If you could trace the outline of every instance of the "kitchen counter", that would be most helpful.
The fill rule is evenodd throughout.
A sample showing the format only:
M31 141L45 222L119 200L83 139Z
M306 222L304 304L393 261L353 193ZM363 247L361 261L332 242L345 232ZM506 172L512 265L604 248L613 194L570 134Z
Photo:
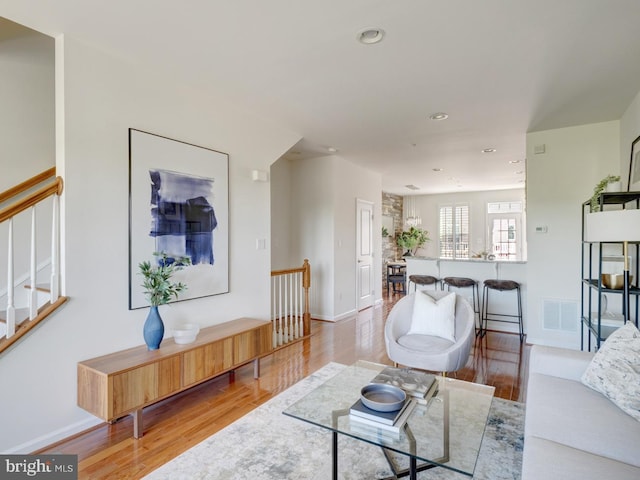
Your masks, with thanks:
M441 279L448 276L467 277L477 281L481 298L483 293L483 282L488 279L512 280L521 284L521 291L523 312L527 311L526 261L510 261L475 259L445 259L413 256L415 257L405 257L407 268L407 283L410 275L431 275ZM514 313L516 309L515 292L499 292L491 290L491 313ZM488 328L494 330L517 333L518 328L516 324L489 321ZM471 303L472 294L470 289L454 289ZM524 320L525 334L527 330L527 319L525 315ZM412 286L411 292L416 287ZM409 292L409 284L406 291Z

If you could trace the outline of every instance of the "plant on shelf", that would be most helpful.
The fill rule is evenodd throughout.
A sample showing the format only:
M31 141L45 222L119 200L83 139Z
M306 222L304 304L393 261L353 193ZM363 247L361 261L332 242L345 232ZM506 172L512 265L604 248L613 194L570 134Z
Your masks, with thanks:
M383 226L382 229L382 237L388 237L389 235L389 233L387 227Z
M139 264L140 273L144 279L142 286L146 297L151 307L143 328L143 335L149 351L158 349L164 335L164 325L158 311L158 306L169 303L172 298L178 299L178 294L188 288L183 282L172 282L171 278L175 272L190 264L189 257L171 258L164 252L154 252L153 256L158 257L154 265L149 261L144 261Z
M599 198L602 193L606 191L608 185L620 181L620 176L613 175L609 175L602 179L594 188L593 194L590 200L590 212L598 212L600 209Z
M404 231L398 234L396 241L398 246L399 246L407 251L402 256L414 256L418 248L422 247L426 242L430 240L428 236L428 231L414 227L410 227L409 231Z

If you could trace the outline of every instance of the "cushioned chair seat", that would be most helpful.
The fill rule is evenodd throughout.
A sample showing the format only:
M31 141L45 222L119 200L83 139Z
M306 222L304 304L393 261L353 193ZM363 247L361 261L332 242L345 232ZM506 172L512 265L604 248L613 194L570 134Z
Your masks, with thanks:
M462 277L445 277L443 281L446 284L448 284L454 287L462 288L476 285L476 281L470 278Z
M415 295L428 295L435 299L439 299L452 293L440 291L421 291L407 296L396 303L389 314L385 328L385 341L388 357L398 364L409 367L436 372L451 372L463 368L467 363L475 335L474 311L469 303L461 295L456 295L455 308L455 343L437 336L415 334L407 335L411 325L415 299Z
M501 291L505 291L517 289L520 285L519 283L511 280L502 280L490 279L484 281L484 285L488 288Z
M429 275L410 275L409 278L410 281L418 285L430 285L434 284L439 281L436 277Z
M397 339L397 342L404 347L412 349L429 351L430 355L439 351L445 351L455 343L448 340L438 337L426 335L411 334L409 335L404 335Z

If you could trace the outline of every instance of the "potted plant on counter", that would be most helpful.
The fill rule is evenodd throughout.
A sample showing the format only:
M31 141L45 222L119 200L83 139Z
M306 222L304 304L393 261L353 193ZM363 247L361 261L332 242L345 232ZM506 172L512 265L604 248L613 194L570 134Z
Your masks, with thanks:
M171 278L175 272L190 264L190 260L187 256L176 259L170 258L165 252L153 252L157 259L154 265L149 261L144 261L139 264L140 273L144 279L142 286L146 297L151 307L143 328L143 336L149 350L157 350L164 336L164 324L158 312L158 306L169 303L173 298L178 299L178 294L187 288L185 284L178 282L172 282Z
M427 231L414 227L410 227L409 231L404 231L398 234L396 241L398 246L407 251L402 256L413 256L421 246L422 247L429 239Z

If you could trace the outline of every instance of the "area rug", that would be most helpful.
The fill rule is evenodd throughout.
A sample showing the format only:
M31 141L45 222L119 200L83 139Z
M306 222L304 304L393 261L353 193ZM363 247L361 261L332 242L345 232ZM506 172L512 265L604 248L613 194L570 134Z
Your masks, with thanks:
M330 363L230 425L146 476L145 480L194 480L199 479L250 480L329 480L331 476L331 436L328 431L281 414L287 407L321 384L341 371L345 365ZM524 404L494 398L474 478L484 480L520 480L522 456L524 421ZM380 448L340 435L339 440L339 478L345 480L381 478L392 474ZM461 480L469 477L441 468L435 468L418 474L419 479Z

